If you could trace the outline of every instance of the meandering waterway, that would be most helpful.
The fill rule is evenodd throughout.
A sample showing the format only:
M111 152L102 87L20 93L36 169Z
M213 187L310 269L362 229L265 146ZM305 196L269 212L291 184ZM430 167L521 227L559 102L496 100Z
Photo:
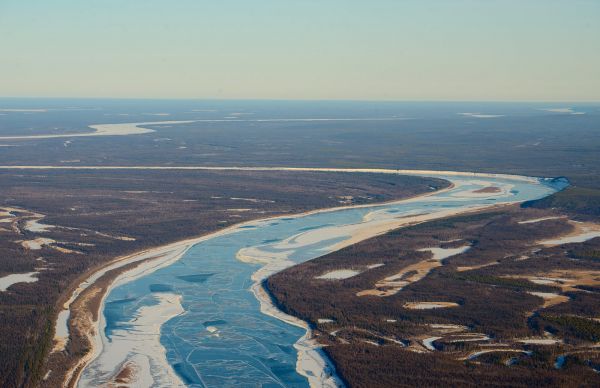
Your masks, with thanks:
M253 387L305 387L310 385L336 386L335 375L319 350L307 345L305 328L298 326L299 322L276 311L263 296L261 302L256 297L261 291L257 284L268 275L289 266L312 259L347 245L400 226L489 207L541 198L563 188L567 181L521 177L421 172L419 174L447 179L453 183L453 188L410 199L386 204L310 213L293 217L282 217L250 222L186 245L178 255L122 275L105 298L94 357L81 374L78 386L95 386L113 380L119 372L127 374L132 386ZM500 190L480 190L494 186Z

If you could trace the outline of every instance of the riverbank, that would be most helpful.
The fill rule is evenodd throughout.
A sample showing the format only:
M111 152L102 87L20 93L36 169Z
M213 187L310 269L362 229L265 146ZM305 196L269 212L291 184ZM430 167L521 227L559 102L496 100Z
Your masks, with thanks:
M298 353L297 372L308 379L311 387L342 387L345 383L335 374L335 365L323 351L322 346L314 336L311 328L307 322L285 313L278 308L273 301L273 296L264 285L264 280L273 274L296 264L283 254L275 254L265 255L263 251L253 248L241 249L236 256L240 261L252 264L259 264L264 265L252 275L253 285L251 289L260 304L260 308L262 313L306 330L306 334L297 340L294 346ZM384 222L374 227L370 225L362 229L356 229L346 240L335 245L334 250L336 251L359 242L375 237L396 229L411 226L429 221L460 215L474 214L482 210L512 206L512 203L472 207L467 209L442 211L431 214L408 217L401 220Z
M384 206L393 203L411 200L417 197L425 197L452 189L454 185L450 184L446 188L436 191L400 199L374 204L353 205L322 209L318 209L291 215L286 214L243 222L209 234L176 242L162 246L145 250L118 258L93 272L75 288L71 296L64 305L70 317L70 324L75 333L69 332L69 340L78 341L77 349L85 349L84 354L75 364L70 366L62 382L63 386L72 387L77 385L80 375L85 366L97 357L102 349L101 331L102 323L102 312L105 298L113 287L118 278L125 277L129 271L136 271L143 270L149 266L159 266L168 264L179 259L190 247L203 241L241 230L245 227L258 225L269 222L278 218L296 218L326 212L332 212L349 209ZM59 344L58 350L62 348L67 339L56 339Z
M261 313L306 330L306 333L295 342L294 347L298 353L296 371L307 379L311 387L321 387L330 388L343 387L344 385L342 381L335 372L335 368L327 356L323 351L321 346L313 336L312 331L307 322L287 314L277 308L269 292L264 286L263 281L256 281L250 289L260 304L260 309Z
M309 211L291 216L283 215L245 222L225 229L196 238L189 239L144 251L118 259L114 262L89 278L87 282L88 288L100 280L116 285L118 279L131 278L133 271L143 272L153 271L178 259L192 246L200 242L239 230L245 226L257 225L278 218L296 218L318 213L331 212L347 209L370 207L375 208L392 203L403 203L414 199L393 200L387 203L347 206ZM69 373L65 382L69 386L76 385L80 373L87 364L101 353L102 349L100 330L102 323L100 318L105 297L114 286L94 287L89 293L97 298L101 294L100 303L84 303L74 307L80 307L79 314L88 317L82 323L75 320L74 324L80 324L82 328L89 328L87 341L91 343L91 350ZM464 207L456 210L435 212L430 214L391 220L384 220L375 227L358 224L353 225L354 230L349 230L348 238L335 247L338 249L399 227L430 220L496 206L495 204L474 207ZM327 370L328 361L324 357L323 352L319 350L309 330L306 335L295 345L299 352L298 365L298 372L308 377L312 376L321 379L310 384L318 385L337 384L334 374ZM260 260L256 261L265 265L251 277L256 285L271 274L294 263L277 261L266 262ZM268 306L271 297L253 287L254 293L261 303L261 312L264 307L275 317L288 322L291 317L282 319L284 314L272 306ZM455 188L452 186L445 189L416 196L416 198L423 198ZM301 321L295 324L308 329ZM85 300L83 292L80 296Z
M90 362L103 355L103 362L111 365L111 374L104 377L103 383L107 382L117 384L120 376L125 376L130 383L137 385L150 386L154 381L166 386L183 388L184 384L166 360L166 352L160 341L160 328L166 321L185 312L181 304L181 296L170 293L161 293L156 296L158 304L151 306L144 306L131 321L132 331L126 335L128 342L128 346L116 349L116 355L109 351L105 352L110 344L105 335L103 329L106 325L105 317L102 313L105 307L106 299L113 289L123 284L130 282L171 264L180 259L192 245L174 246L158 257L139 261L130 267L124 267L109 283L102 294L100 302L96 307L97 311L93 325L93 330L89 331L88 341L92 344L91 351L82 361L80 367L76 368L77 374L71 378L75 383L79 382L83 370ZM127 353L134 349L136 353L136 357L123 364L119 364L123 352ZM160 365L161 374L152 374L150 365ZM84 381L83 386L92 386L97 385L95 381Z

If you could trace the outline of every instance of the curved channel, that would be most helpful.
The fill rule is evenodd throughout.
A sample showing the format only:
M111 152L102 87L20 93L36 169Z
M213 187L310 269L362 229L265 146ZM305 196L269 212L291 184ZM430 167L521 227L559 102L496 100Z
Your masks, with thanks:
M467 176L424 173L419 175L438 177L452 182L452 188L410 199L385 204L310 213L293 217L282 217L249 222L181 248L179 253L121 275L105 298L95 352L95 357L82 372L78 386L95 386L114 380L116 375L126 370L133 386L181 386L204 387L248 386L279 387L334 386L339 384L325 357L307 344L306 329L297 321L278 312L261 293L260 281L279 270L317 257L397 227L490 207L542 198L567 186L566 180L476 174ZM493 190L479 190L487 187L497 188Z

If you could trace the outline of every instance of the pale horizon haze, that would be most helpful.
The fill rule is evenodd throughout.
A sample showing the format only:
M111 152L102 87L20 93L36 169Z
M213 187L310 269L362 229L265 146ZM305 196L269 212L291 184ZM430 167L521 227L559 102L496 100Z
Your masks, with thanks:
M600 101L600 1L542 1L524 0L488 1L312 0L296 1L274 0L180 0L74 1L0 0L0 97L53 97L285 99L520 101Z

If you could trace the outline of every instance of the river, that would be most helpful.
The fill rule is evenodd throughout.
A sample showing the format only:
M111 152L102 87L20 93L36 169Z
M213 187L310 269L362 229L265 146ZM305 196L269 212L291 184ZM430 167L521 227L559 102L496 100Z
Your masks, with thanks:
M106 296L101 319L97 355L84 370L79 381L79 386L96 386L113 379L119 371L131 381L131 386L254 387L305 387L311 385L336 385L335 376L329 376L326 358L324 370L318 360L298 362L298 352L294 345L306 333L306 329L261 312L261 304L252 291L252 287L270 274L283 268L312 259L352 243L410 222L419 222L497 205L520 202L544 197L566 186L566 181L520 177L467 176L426 174L453 182L453 188L406 200L387 204L312 213L295 217L282 217L251 222L199 242L190 247L176 260L149 267L120 279ZM499 192L476 192L490 186L499 188Z

